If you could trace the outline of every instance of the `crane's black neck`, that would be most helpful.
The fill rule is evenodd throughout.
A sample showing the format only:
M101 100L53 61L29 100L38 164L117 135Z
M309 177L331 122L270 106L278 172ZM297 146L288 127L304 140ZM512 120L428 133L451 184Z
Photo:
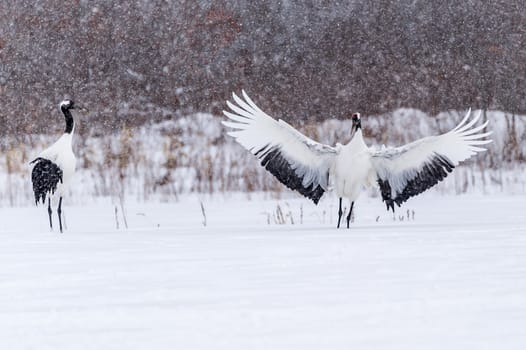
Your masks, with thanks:
M67 107L61 107L61 109L64 115L66 124L65 133L71 134L73 132L74 126L74 120L71 113L69 108Z

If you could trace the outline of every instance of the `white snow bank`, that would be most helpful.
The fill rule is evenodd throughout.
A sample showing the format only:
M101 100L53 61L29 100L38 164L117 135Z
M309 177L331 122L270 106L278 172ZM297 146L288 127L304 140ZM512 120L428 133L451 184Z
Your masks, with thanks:
M123 129L118 134L75 138L75 151L78 157L78 173L71 188L70 203L87 204L95 197L113 196L145 201L175 201L179 196L192 193L267 192L289 192L259 165L255 158L227 136L219 118L208 114L197 114L135 129ZM494 143L490 144L487 152L479 154L461 166L441 184L431 190L443 193L526 193L526 164L526 118L498 112L487 112ZM410 109L401 109L387 115L364 117L362 122L368 145L401 145L429 135L443 133L453 128L460 120L464 113L449 112L432 118L419 111ZM57 137L35 135L22 142L9 141L10 148L0 154L0 205L26 205L32 201L29 161ZM350 121L328 120L322 123L311 125L303 125L300 129L314 139L327 144L344 143L349 139Z

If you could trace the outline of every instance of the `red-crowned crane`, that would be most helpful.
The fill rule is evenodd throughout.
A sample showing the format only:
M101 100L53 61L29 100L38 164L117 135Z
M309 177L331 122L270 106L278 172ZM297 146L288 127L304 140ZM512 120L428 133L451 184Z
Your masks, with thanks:
M31 176L36 205L42 202L43 206L48 199L48 211L50 228L53 229L52 216L52 197L59 197L57 210L60 232L63 233L62 218L62 199L73 176L75 171L76 159L72 149L72 139L75 127L75 122L71 113L71 109L77 109L86 110L76 106L72 100L64 100L59 105L60 109L64 115L66 125L64 133L55 143L40 153L37 158L30 162L33 166Z
M474 126L480 118L480 113L472 119L470 110L454 129L442 135L426 137L400 147L379 149L366 146L362 135L360 114L355 112L352 116L351 139L346 145L338 144L333 147L319 143L307 137L282 120L276 120L265 113L242 91L243 99L233 94L234 103L226 102L231 111L224 111L225 116L231 120L222 123L233 130L228 133L260 160L262 165L284 185L317 203L331 183L339 199L338 228L342 217L342 197L348 198L351 204L347 219L348 228L355 201L364 187L378 185L383 199L388 209L394 210L394 204L399 206L410 198L419 194L435 185L446 177L460 162L485 149L481 146L492 142L487 138L492 132L482 132L489 122Z

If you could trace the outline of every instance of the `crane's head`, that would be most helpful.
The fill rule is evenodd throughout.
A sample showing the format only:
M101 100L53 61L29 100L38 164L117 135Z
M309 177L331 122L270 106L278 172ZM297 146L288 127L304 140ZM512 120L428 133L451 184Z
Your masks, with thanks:
M74 109L75 107L74 101L68 99L61 101L59 105L60 109L66 109L66 110L70 109Z
M75 104L73 100L68 99L61 101L59 105L60 109L64 111L65 110L76 109L83 112L87 112L88 110L84 107L79 106Z
M78 110L82 112L89 112L86 108L75 105L74 101L67 99L60 102L59 106L61 110L64 115L66 123L66 127L65 132L69 134L73 133L74 127L74 120L70 110L74 109Z
M357 131L361 129L361 122L360 113L353 113L351 118L352 122L351 133L351 139L352 139Z

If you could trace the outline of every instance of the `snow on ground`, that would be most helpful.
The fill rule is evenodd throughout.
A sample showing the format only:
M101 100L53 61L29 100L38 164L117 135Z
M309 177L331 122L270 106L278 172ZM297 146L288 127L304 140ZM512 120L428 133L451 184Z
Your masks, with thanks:
M361 198L357 204L356 221L350 229L335 230L336 198L328 197L318 207L296 198L285 200L256 199L248 200L242 196L203 198L189 197L176 203L156 204L126 204L129 230L116 230L114 207L110 200L79 208L65 205L68 229L64 234L48 232L45 208L0 208L0 348L8 349L524 349L526 345L526 196L440 196L424 194L399 211L401 217L410 208L410 220L393 219L378 198ZM288 224L276 225L272 215L279 205ZM201 200L207 216L207 227L202 226Z

